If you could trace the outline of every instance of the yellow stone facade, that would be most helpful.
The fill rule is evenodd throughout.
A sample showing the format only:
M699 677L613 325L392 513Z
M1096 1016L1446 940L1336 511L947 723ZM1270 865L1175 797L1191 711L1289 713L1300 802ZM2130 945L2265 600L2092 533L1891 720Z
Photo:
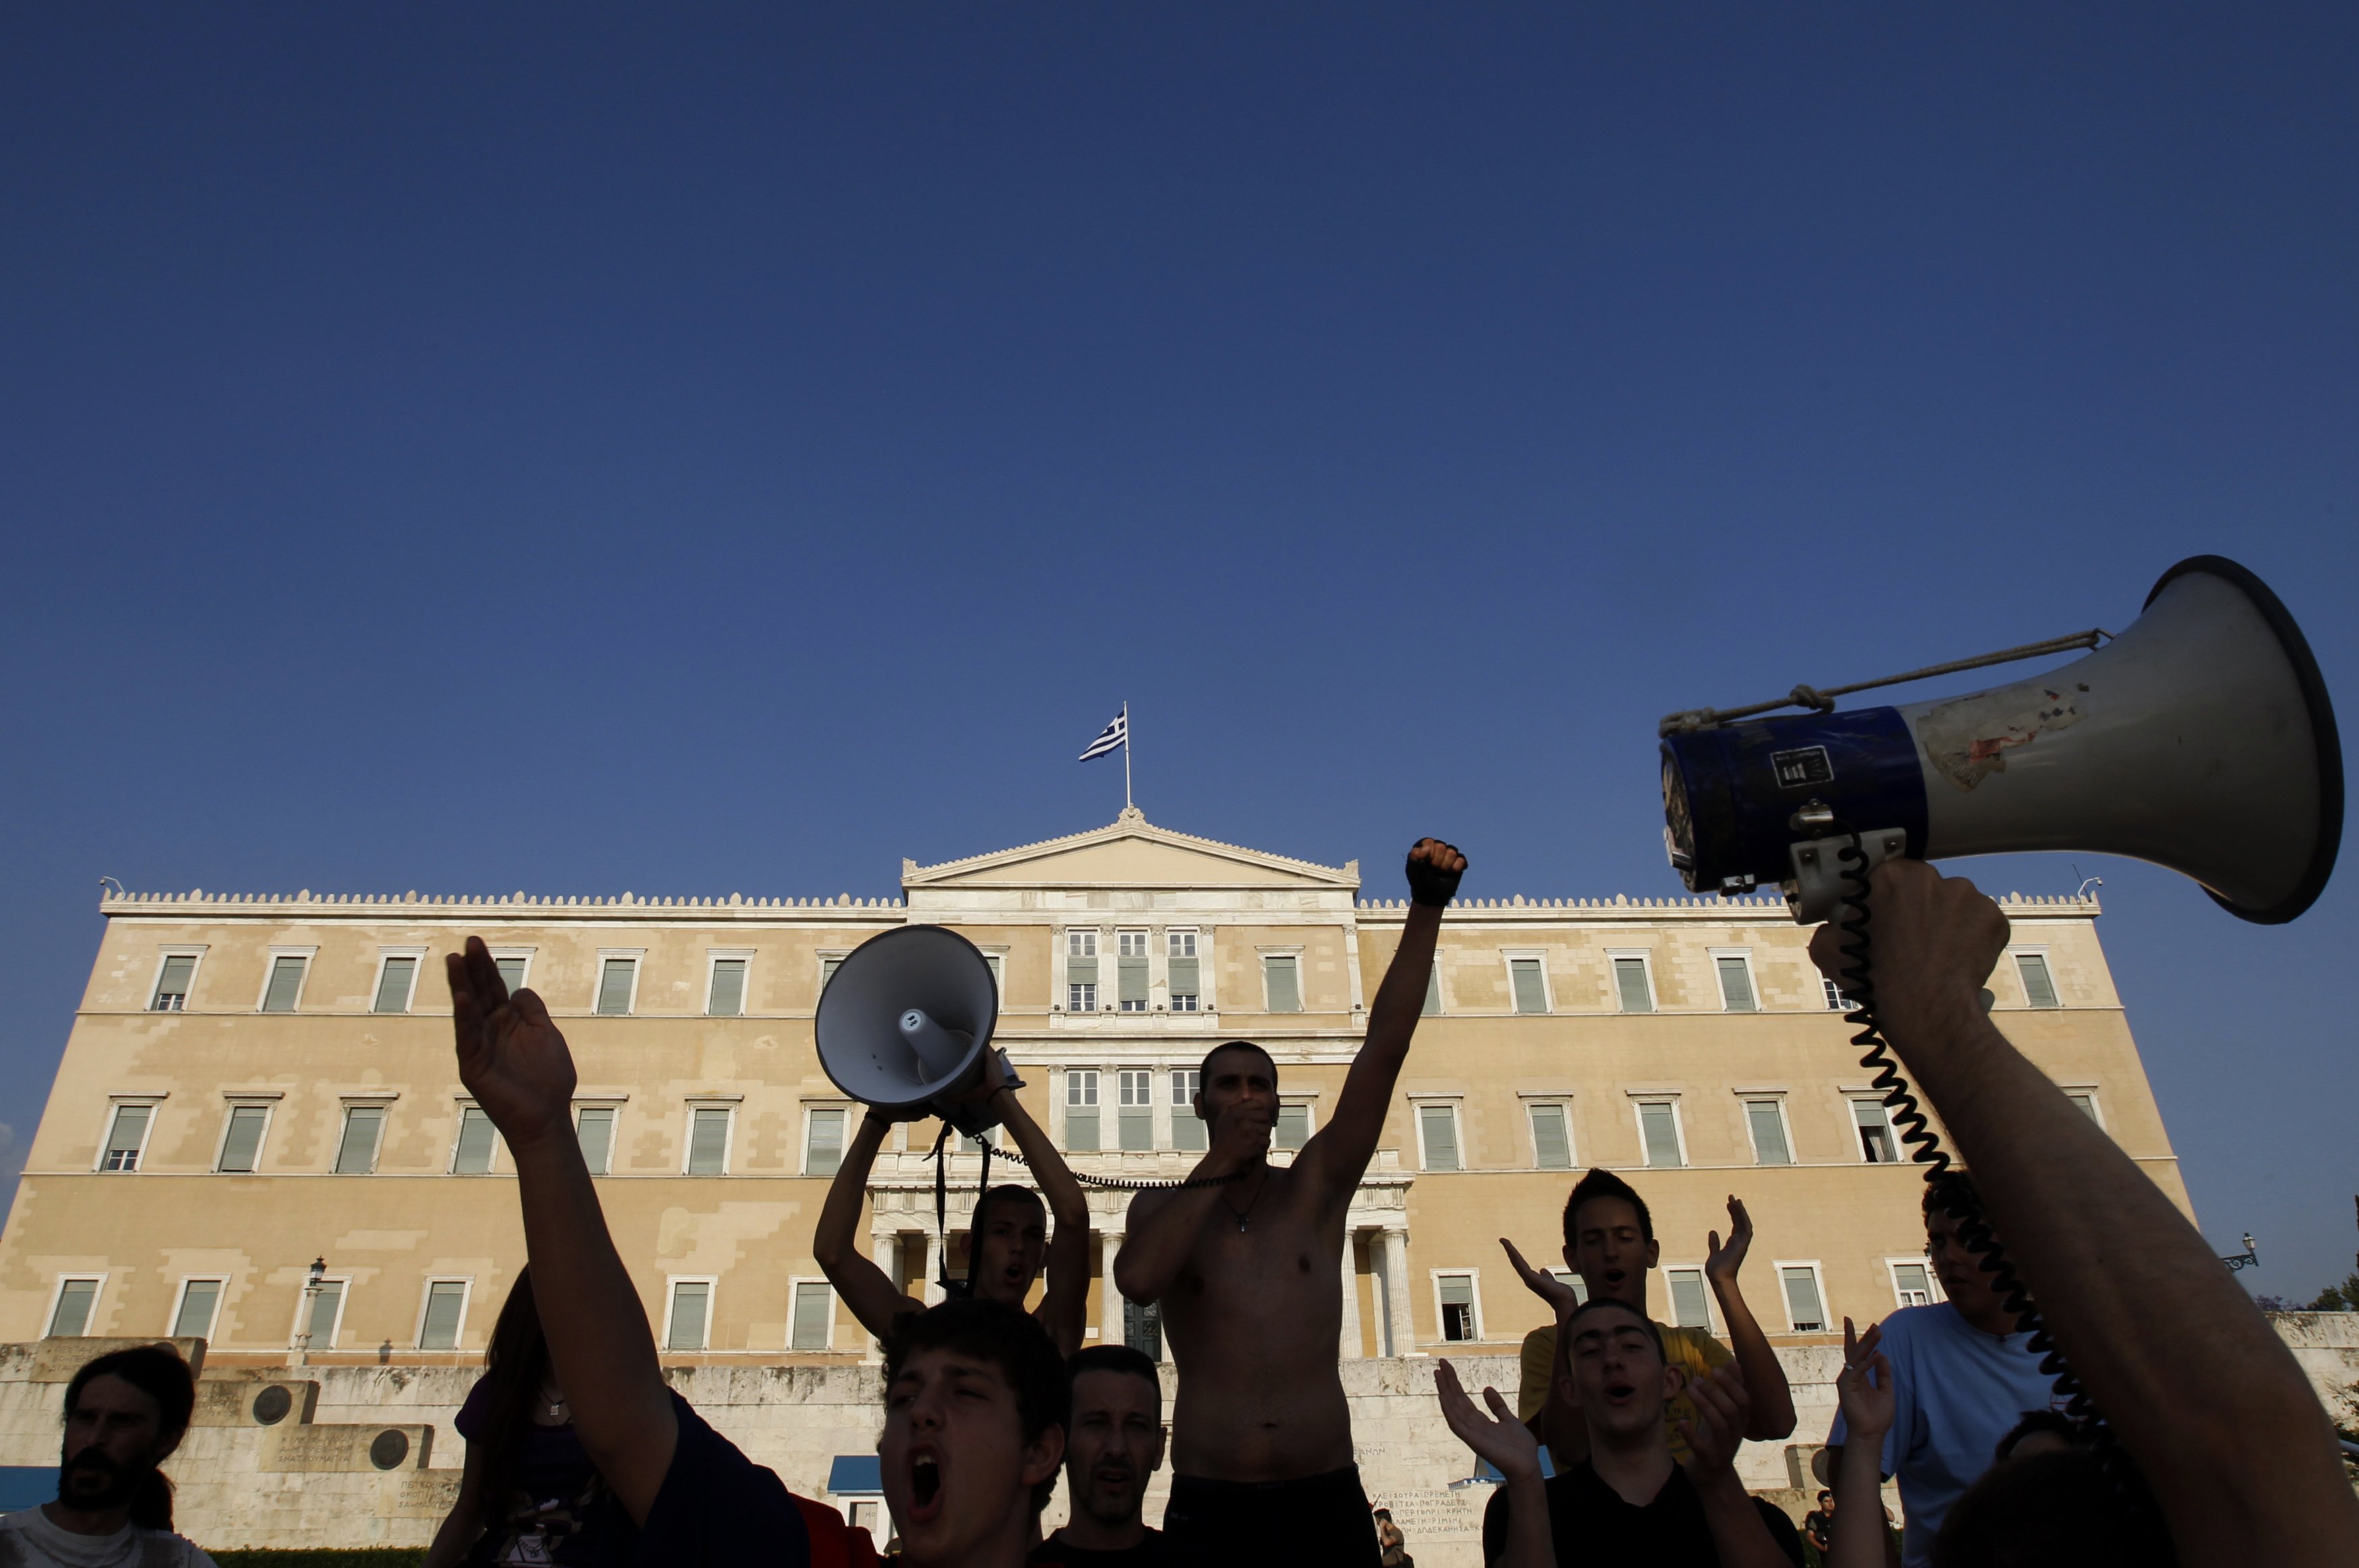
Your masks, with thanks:
M1058 1142L1086 1174L1176 1178L1192 1163L1182 1074L1223 1038L1260 1040L1278 1061L1292 1134L1317 1130L1336 1098L1402 924L1397 873L1322 866L1168 831L1129 813L1103 830L903 873L899 900L129 895L105 900L106 930L0 1245L0 1336L201 1335L214 1367L286 1362L312 1315L321 1330L301 1352L316 1364L454 1364L477 1358L524 1252L506 1160L471 1119L453 1066L440 956L475 933L523 971L567 1031L581 1069L580 1104L612 1130L601 1201L672 1362L857 1363L874 1347L821 1288L810 1238L828 1183L830 1131L857 1115L819 1067L811 1022L828 965L871 935L908 921L951 925L994 958L1004 989L998 1036L1028 1082L1023 1098ZM1922 1259L1915 1171L1873 1161L1856 1117L1867 1084L1793 924L1768 900L1474 898L1451 909L1442 927L1438 985L1352 1218L1344 1356L1506 1355L1542 1315L1502 1256L1500 1236L1552 1262L1569 1183L1591 1163L1624 1171L1651 1203L1664 1252L1654 1311L1671 1319L1670 1271L1698 1271L1734 1193L1759 1227L1743 1282L1774 1344L1798 1350L1892 1310ZM2015 945L1990 981L2001 1025L2186 1207L2185 1191L2095 933L2095 901L2010 900ZM897 1279L929 1277L933 1224L929 1131L884 1156L871 1184L869 1237ZM1119 1240L1126 1194L1094 1190L1101 1281ZM1478 844L1470 894L1514 885L1513 856ZM1117 1297L1093 1282L1093 1334L1134 1334ZM954 1156L955 1210L972 1202L978 1157ZM330 1309L305 1293L313 1258L325 1260Z

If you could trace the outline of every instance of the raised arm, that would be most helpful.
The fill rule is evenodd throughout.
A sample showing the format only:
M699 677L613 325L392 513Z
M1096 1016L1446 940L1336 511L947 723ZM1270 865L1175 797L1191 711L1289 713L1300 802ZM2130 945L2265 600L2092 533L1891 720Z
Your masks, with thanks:
M678 1439L678 1425L645 1309L610 1237L571 1119L576 1076L568 1047L536 993L526 989L511 998L484 942L471 935L462 955L447 955L460 1077L499 1130L514 1159L536 1301L556 1374L567 1394L577 1434L592 1462L636 1522L644 1522L669 1470Z
M2349 1563L2359 1510L2335 1448L2335 1434L2299 1367L2199 1233L2136 1163L1991 1023L1976 994L2006 946L2009 925L1996 906L1962 879L1946 879L1920 862L1896 860L1875 871L1871 902L1875 1011L1919 1090L1936 1107L2060 1348L2147 1478L2184 1563ZM1829 925L1814 938L1810 953L1823 971L1844 985L1840 931Z
M1495 1389L1485 1388L1483 1394L1493 1414L1486 1418L1466 1393L1452 1365L1445 1358L1438 1363L1435 1379L1437 1396L1447 1424L1475 1454L1499 1470L1507 1490L1508 1530L1503 1552L1491 1562L1491 1568L1555 1568L1551 1516L1539 1463L1538 1443L1522 1424Z
M1353 1059L1332 1117L1295 1160L1293 1169L1312 1175L1332 1205L1354 1191L1375 1149L1396 1085L1424 1006L1441 915L1456 891L1468 861L1453 846L1428 837L1418 841L1408 855L1407 872L1412 896L1398 946L1372 1004L1364 1042Z
M902 1292L875 1262L857 1250L855 1233L874 1162L893 1123L873 1109L864 1116L831 1184L815 1229L813 1249L816 1261L854 1316L872 1335L884 1339L897 1316L924 1310L924 1304Z
M1753 1227L1745 1206L1734 1194L1727 1199L1732 1230L1724 1246L1718 1230L1710 1231L1710 1247L1704 1271L1720 1305L1735 1361L1742 1369L1751 1403L1745 1437L1756 1441L1780 1441L1794 1432L1796 1418L1787 1374L1743 1296L1737 1277L1753 1236Z
M1685 1465L1701 1502L1721 1568L1790 1568L1789 1562L1777 1543L1758 1509L1734 1472L1734 1460L1749 1424L1748 1395L1741 1365L1728 1364L1690 1383L1688 1390L1698 1418L1679 1423L1691 1451Z
M1864 1336L1856 1336L1852 1319L1844 1318L1845 1364L1837 1380L1840 1409L1846 1426L1846 1444L1837 1450L1832 1482L1835 1508L1827 1568L1886 1568L1897 1560L1886 1523L1882 1499L1881 1456L1885 1440L1896 1419L1896 1402L1890 1361L1880 1351L1880 1325L1872 1326Z
M1014 1142L1037 1183L1054 1221L1044 1260L1045 1301L1051 1335L1062 1355L1071 1356L1081 1347L1084 1332L1091 1264L1091 1236L1087 1201L1081 1186L1046 1133L1031 1117L999 1074L995 1051L990 1056L985 1068L992 1108Z

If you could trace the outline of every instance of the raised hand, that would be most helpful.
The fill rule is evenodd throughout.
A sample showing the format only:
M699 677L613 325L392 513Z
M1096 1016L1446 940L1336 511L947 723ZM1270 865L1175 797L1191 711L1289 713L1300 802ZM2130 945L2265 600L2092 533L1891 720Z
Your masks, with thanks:
M1843 1369L1836 1379L1840 1408L1848 1432L1847 1441L1876 1444L1893 1425L1897 1410L1889 1359L1880 1352L1881 1325L1873 1325L1864 1336L1856 1335L1852 1319L1844 1318L1845 1354Z
M577 1075L566 1044L536 992L527 989L510 995L483 939L470 935L462 953L444 957L452 999L457 1057L461 1078L511 1147L518 1150L555 1134L571 1135L571 1107Z
M1408 852L1406 870L1413 903L1438 907L1446 906L1455 895L1468 861L1454 846L1429 837L1420 838Z
M1544 1270L1537 1270L1529 1266L1511 1241L1501 1237L1500 1243L1519 1277L1527 1288L1549 1305L1556 1322L1560 1324L1580 1300L1572 1287Z
M1488 1462L1510 1481L1536 1478L1539 1476L1538 1443L1495 1389L1485 1387L1483 1396L1493 1415L1486 1418L1466 1393L1450 1360L1439 1360L1434 1379L1441 1411L1451 1430L1479 1457Z
M1750 1416L1751 1402L1739 1365L1730 1361L1705 1377L1690 1380L1687 1388L1698 1416L1694 1421L1682 1420L1677 1424L1690 1444L1690 1455L1686 1462L1691 1481L1700 1488L1734 1476L1733 1465Z
M1997 904L1964 878L1945 877L1919 860L1895 860L1875 868L1870 884L1876 1013L1892 1043L1904 1053L1921 1043L1939 1040L1955 1021L1982 1016L1981 990L2009 940L2010 925ZM1840 988L1853 983L1843 972L1850 963L1840 951L1845 938L1836 924L1828 923L1813 935L1809 952L1815 965Z
M1708 1280L1725 1282L1734 1281L1748 1251L1753 1236L1753 1226L1744 1204L1734 1194L1726 1201L1732 1227L1724 1247L1719 1230L1709 1231L1709 1253L1703 1269Z

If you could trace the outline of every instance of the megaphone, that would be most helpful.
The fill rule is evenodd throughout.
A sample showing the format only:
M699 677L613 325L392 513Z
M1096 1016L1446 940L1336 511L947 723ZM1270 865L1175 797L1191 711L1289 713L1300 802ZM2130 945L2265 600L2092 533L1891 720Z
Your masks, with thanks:
M2192 877L2230 914L2260 924L2288 923L2308 909L2326 885L2338 852L2343 809L2343 764L2336 722L2314 657L2289 612L2256 575L2221 557L2181 560L2158 580L2137 622L2092 654L2027 681L1936 701L1734 722L1706 708L1663 720L1661 755L1668 851L1689 890L1734 893L1777 881L1799 923L1827 919L1843 895L1837 821L1854 829L1870 865L1898 855L1926 860L2038 849L2111 853L2149 861ZM1798 687L1795 699L1832 707L1821 695Z
M970 1137L979 1136L998 1121L983 1103L962 1098L980 1081L998 1011L997 987L988 961L968 939L940 925L914 925L891 930L866 940L842 961L822 991L815 1020L815 1039L821 1065L832 1082L852 1098L898 1119L922 1111L938 1115ZM1003 1051L999 1060L1012 1087L1019 1083Z

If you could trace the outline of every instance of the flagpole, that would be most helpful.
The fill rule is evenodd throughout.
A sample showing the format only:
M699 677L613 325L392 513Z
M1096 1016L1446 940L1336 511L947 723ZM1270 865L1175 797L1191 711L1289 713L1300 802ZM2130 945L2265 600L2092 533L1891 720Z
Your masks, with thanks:
M1124 745L1125 781L1125 810L1135 809L1132 794L1131 773L1131 752L1127 718L1126 698L1123 705L1123 713L1125 735Z

